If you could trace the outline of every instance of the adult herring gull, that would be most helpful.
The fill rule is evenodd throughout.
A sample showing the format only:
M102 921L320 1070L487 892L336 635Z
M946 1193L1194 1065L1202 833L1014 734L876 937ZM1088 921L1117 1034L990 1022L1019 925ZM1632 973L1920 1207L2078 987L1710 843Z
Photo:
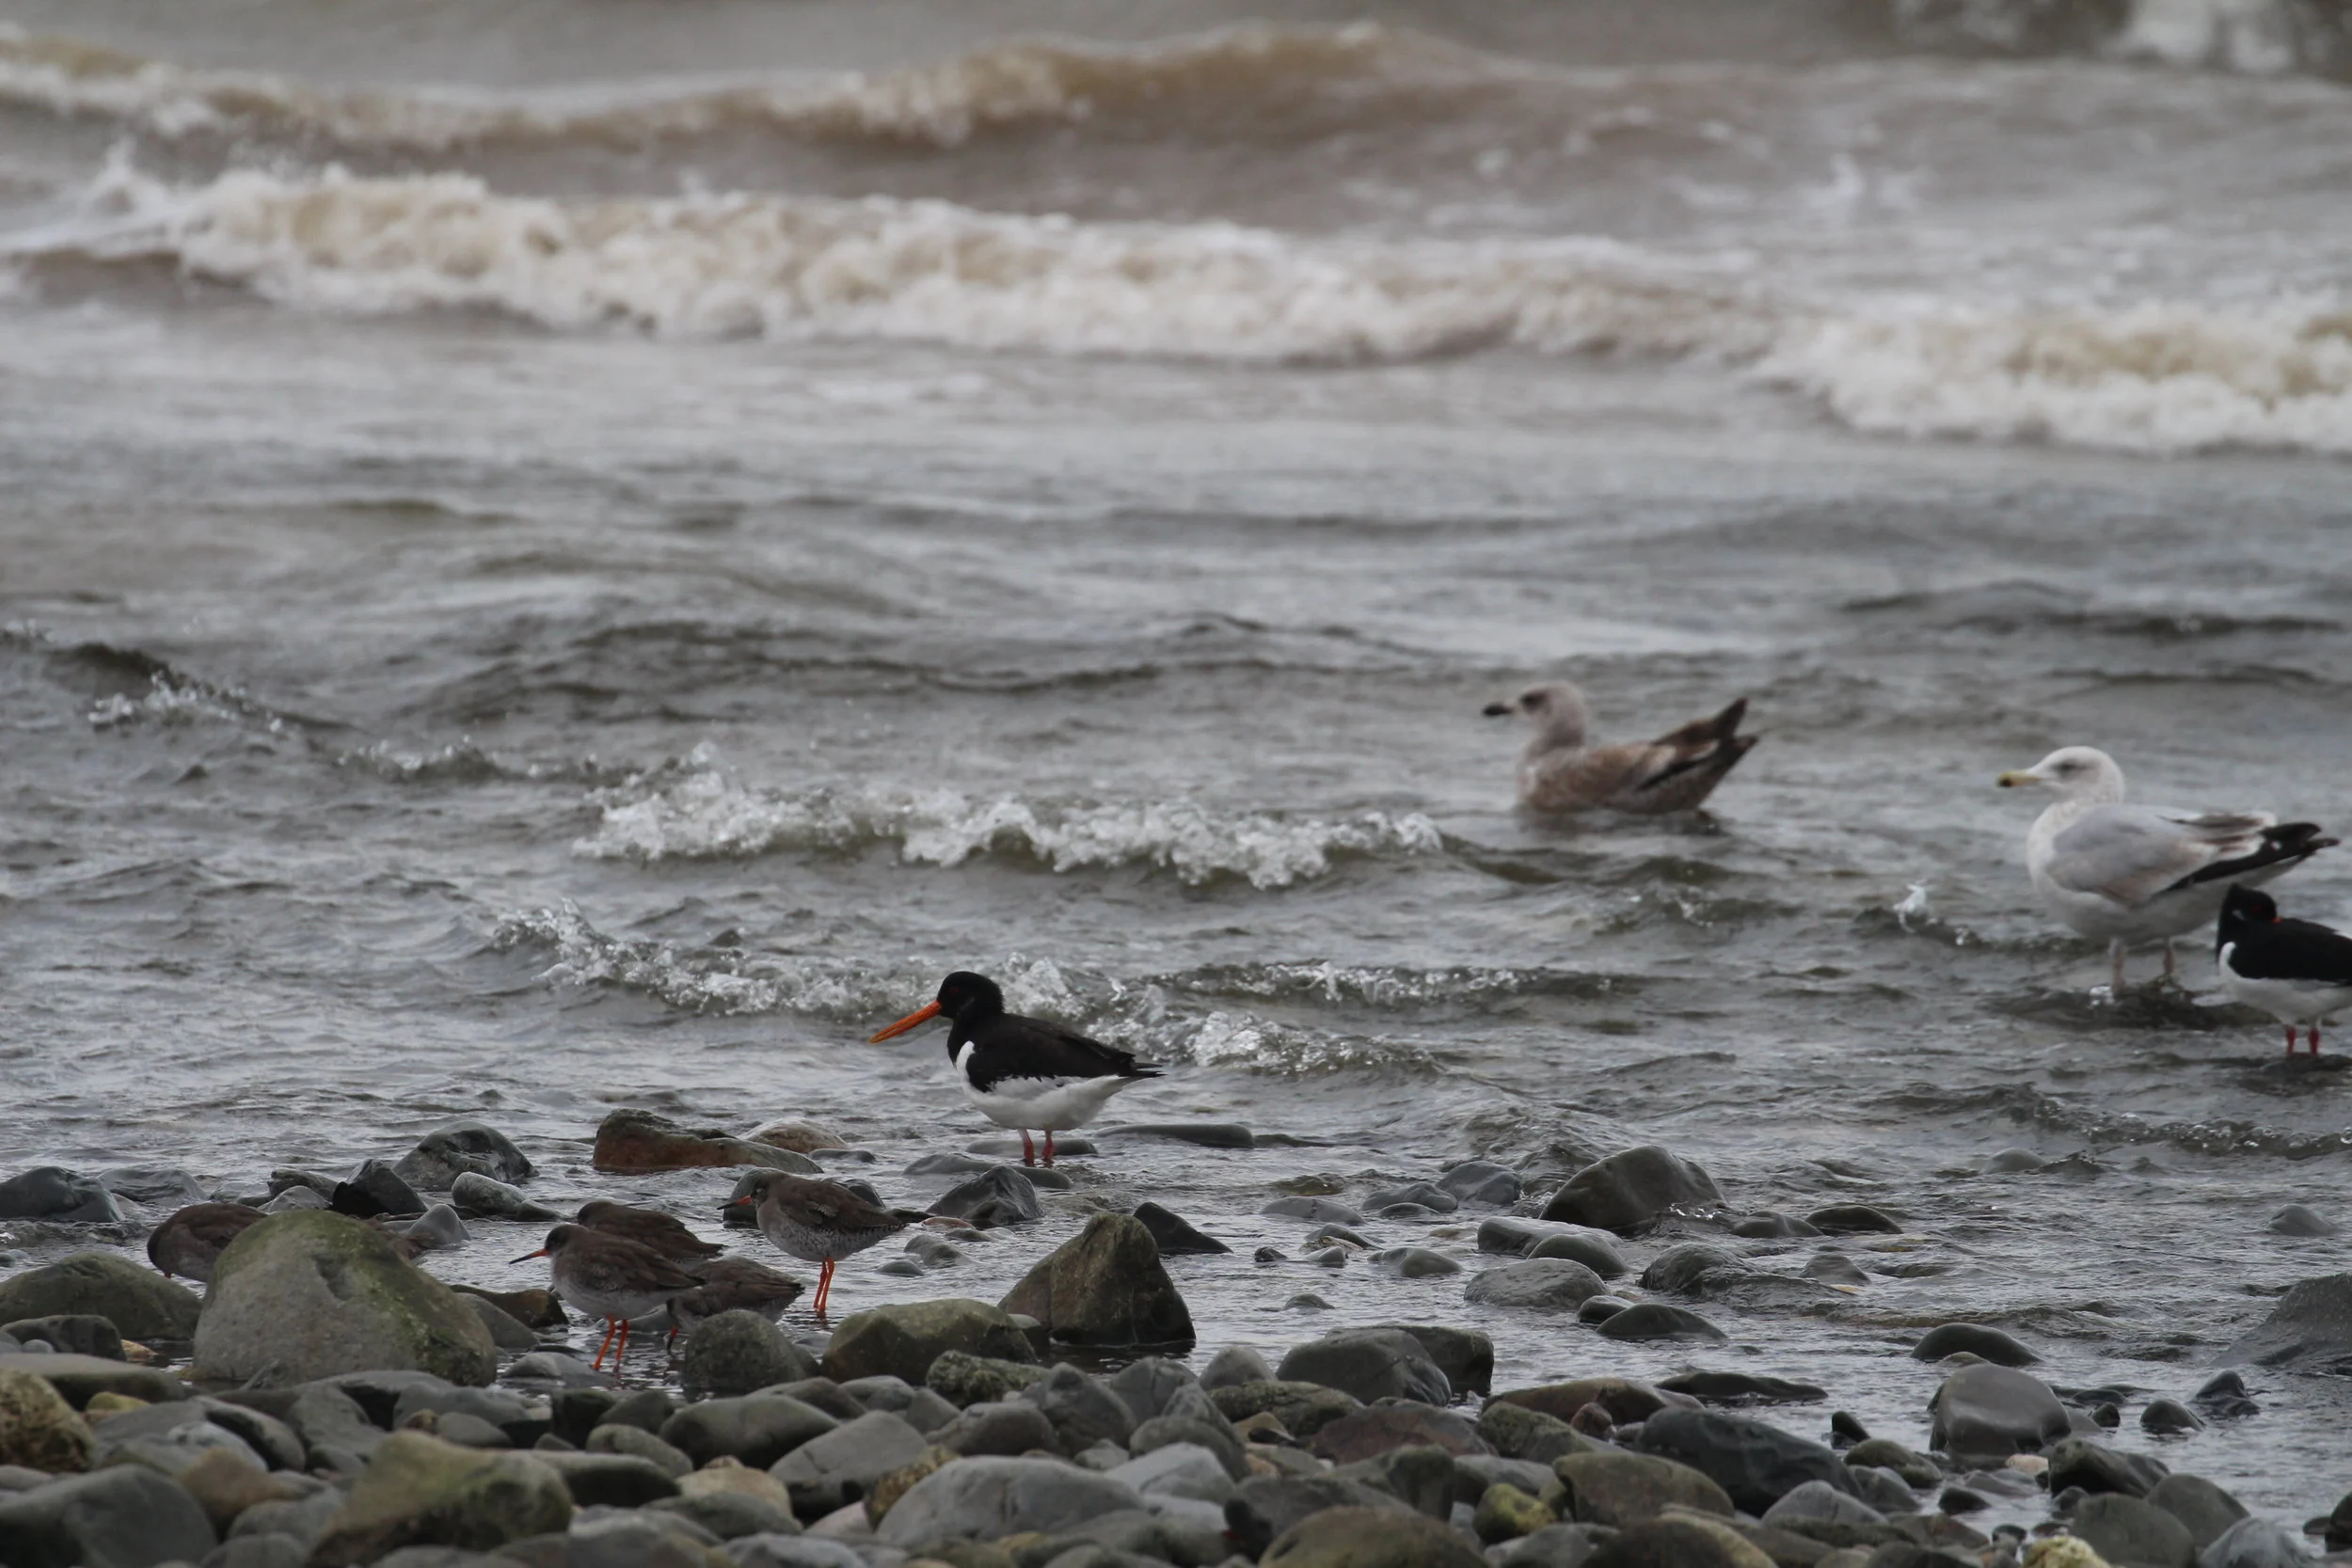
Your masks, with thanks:
M1736 734L1748 702L1740 698L1711 718L1695 720L1649 742L1588 746L1589 712L1583 693L1568 682L1534 686L1512 702L1489 704L1483 711L1487 717L1523 716L1535 729L1518 766L1519 803L1538 811L1563 814L1599 807L1644 816L1696 809L1759 738Z
M1997 782L2003 788L2040 784L2058 796L2039 816L2027 834L2027 866L2032 885L2052 915L2079 934L2108 944L2115 995L2122 990L2127 946L2164 940L2166 976L2174 974L2172 940L2215 920L2231 885L2265 883L2335 843L2312 823L2280 824L2267 812L2195 813L2124 803L2124 775L2110 756L2091 747L2069 747L2056 751L2030 768L2002 773Z

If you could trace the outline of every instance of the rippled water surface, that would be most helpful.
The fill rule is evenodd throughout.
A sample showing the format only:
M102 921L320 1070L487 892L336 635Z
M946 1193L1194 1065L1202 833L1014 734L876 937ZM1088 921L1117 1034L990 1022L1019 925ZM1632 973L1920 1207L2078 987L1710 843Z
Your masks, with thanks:
M1798 1313L1718 1312L1735 1342L1698 1362L1811 1378L1877 1431L1920 1444L1936 1372L1902 1354L1925 1323L1998 1322L2043 1351L2053 1381L2185 1396L2288 1282L2344 1267L2345 1245L2266 1231L2289 1201L2342 1218L2351 1089L2331 1062L2282 1064L2271 1023L2223 1003L2193 942L2179 990L2104 996L2104 960L2027 906L2019 859L2033 806L1991 783L2062 742L2107 748L2144 798L2352 824L2344 453L2352 449L2342 87L2319 75L2150 65L2144 40L2004 59L1833 31L1722 63L1676 15L1599 37L1473 19L1168 13L1149 36L1081 39L1057 12L974 21L686 8L656 67L628 68L630 12L445 8L387 53L367 9L270 30L235 7L201 24L145 7L16 8L0 43L0 1167L167 1161L241 1191L284 1164L338 1171L463 1113L521 1140L552 1203L617 1191L712 1215L723 1175L615 1182L585 1168L596 1121L625 1103L740 1130L788 1114L840 1128L894 1198L931 1196L907 1162L979 1137L934 1033L861 1044L959 967L998 974L1018 1008L1073 1022L1168 1066L1118 1102L1129 1120L1237 1119L1274 1138L1245 1153L1105 1135L1047 1219L919 1282L849 1266L842 1300L1000 1291L1090 1207L1156 1196L1238 1249L1174 1264L1207 1344L1286 1345L1340 1323L1441 1319L1491 1331L1506 1383L1688 1360L1462 1302L1461 1282L1247 1260L1305 1229L1255 1212L1279 1189L1365 1193L1478 1153L1549 1181L1610 1149L1660 1140L1706 1164L1740 1211L1877 1203L1909 1232L1851 1244L1872 1283ZM1652 733L1745 693L1763 741L1699 820L1544 824L1510 810L1515 735L1478 709L1539 675L1582 682L1609 736ZM2338 1384L2259 1373L2260 1416L2156 1449L2289 1522L2352 1487ZM2332 853L2279 887L2292 913L2352 918L2352 861ZM520 1283L518 1226L429 1260L451 1278ZM1369 1228L1477 1262L1472 1217ZM2048 1160L2041 1174L1982 1174L2010 1147ZM35 1260L71 1239L17 1227Z

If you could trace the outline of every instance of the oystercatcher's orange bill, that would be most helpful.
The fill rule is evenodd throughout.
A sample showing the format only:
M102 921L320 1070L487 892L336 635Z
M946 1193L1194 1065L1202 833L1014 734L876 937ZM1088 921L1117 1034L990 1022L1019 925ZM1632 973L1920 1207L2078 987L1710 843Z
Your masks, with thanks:
M869 1043L878 1043L904 1033L939 1015L941 1011L940 1004L934 1001L870 1037Z
M550 1256L546 1248L542 1248L511 1260L511 1264Z

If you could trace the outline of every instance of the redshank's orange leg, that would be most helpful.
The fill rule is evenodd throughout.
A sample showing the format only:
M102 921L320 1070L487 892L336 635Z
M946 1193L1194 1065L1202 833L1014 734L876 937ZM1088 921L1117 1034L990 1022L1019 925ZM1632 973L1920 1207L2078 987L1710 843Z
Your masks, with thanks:
M592 1370L600 1370L602 1360L612 1340L615 1329L616 1321L608 1317L606 1335L600 1344L596 1357L592 1362Z
M614 1352L615 1370L617 1375L621 1367L630 1331L630 1322L625 1318L619 1321L619 1342Z

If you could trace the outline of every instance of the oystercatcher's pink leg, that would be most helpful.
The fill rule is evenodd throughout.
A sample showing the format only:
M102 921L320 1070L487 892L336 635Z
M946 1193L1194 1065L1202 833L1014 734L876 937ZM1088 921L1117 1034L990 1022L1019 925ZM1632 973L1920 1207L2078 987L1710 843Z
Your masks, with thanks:
M1053 1130L1047 1129L1044 1135L1043 1164L1049 1168L1055 1164L1056 1153Z
M1035 1148L1029 1133L1025 1128L1020 1132L1023 1148L1023 1163L1025 1166L1036 1164Z
M2320 1054L2320 1028L2317 1022L2313 1022L2311 1025L2309 1030L2311 1053L2315 1057Z

